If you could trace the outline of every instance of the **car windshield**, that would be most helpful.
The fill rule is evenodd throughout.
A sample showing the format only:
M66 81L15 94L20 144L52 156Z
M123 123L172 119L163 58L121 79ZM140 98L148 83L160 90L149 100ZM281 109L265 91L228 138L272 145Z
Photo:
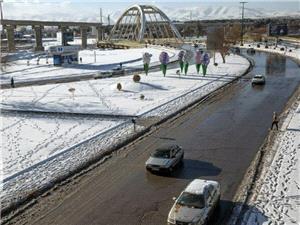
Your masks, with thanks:
M158 158L170 158L170 150L168 149L158 149L160 150L156 150L152 155L153 157Z
M262 78L262 75L255 75L255 78Z
M196 208L204 208L205 204L204 203L204 196L202 194L196 195L198 194L193 194L185 192L183 192L180 196L177 201L177 203L183 206L191 207Z

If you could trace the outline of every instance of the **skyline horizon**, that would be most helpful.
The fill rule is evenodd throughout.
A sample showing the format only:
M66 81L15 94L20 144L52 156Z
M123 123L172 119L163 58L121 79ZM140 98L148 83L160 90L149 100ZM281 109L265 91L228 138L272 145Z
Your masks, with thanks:
M20 0L16 1L9 0L3 2L3 19L16 19L66 21L84 21L88 22L95 21L100 21L100 7L102 10L104 23L107 22L107 16L110 15L111 23L114 23L124 10L134 4L141 4L146 3L155 5L165 12L171 20L176 20L205 19L238 19L240 16L240 2L227 0L209 1L205 0L201 1L191 0L183 3L175 0L169 1L157 2L153 0L137 2L127 0L97 1L83 1L77 0L59 1L40 0L30 1L26 0L24 1ZM299 1L272 1L272 4L270 5L271 0L261 1L250 0L245 6L245 18L275 17L282 16L300 16Z

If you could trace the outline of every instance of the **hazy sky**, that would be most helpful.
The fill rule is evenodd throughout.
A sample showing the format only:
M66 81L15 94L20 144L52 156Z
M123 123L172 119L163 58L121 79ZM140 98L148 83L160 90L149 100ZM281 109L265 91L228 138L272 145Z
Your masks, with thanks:
M194 7L202 8L223 6L232 8L234 7L239 8L239 1L221 0L190 0L186 1L182 0L163 0L157 1L153 0L145 1L117 0L103 0L99 1L95 0L46 0L3 0L3 4L4 18L11 19L55 20L74 21L99 21L99 12L101 7L104 16L111 14L112 20L128 7L134 4L155 4L163 10L167 10L168 14L172 13L171 9L175 9L180 12L180 10L187 10ZM299 12L300 16L300 5L299 1L267 0L262 1L248 0L246 6L249 10L258 9L262 10L266 9L267 10L284 11L288 14L290 12L294 14Z

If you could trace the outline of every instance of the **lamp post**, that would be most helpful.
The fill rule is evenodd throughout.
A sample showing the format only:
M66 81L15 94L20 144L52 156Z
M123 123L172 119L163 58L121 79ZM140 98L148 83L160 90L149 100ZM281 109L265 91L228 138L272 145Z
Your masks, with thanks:
M241 27L241 46L243 46L243 42L244 28L244 6L247 2L244 1L239 3L242 4L242 12Z

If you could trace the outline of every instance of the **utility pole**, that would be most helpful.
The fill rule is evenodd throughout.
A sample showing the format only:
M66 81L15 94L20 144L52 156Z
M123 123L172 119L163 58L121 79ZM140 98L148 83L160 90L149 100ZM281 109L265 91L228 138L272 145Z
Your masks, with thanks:
M102 8L100 8L100 22L101 26L103 21L102 20Z
M103 19L102 16L103 18L102 12L102 8L100 8L100 19L101 33L101 40L103 40Z
M2 63L2 53L1 48L2 42L1 40L0 47L0 68L1 72L3 72ZM2 24L3 16L3 11L2 6L3 0L0 0L0 4L1 16L1 22ZM1 31L0 36L2 33Z
M247 2L244 1L239 3L242 4L242 12L241 27L241 46L243 46L243 42L244 28L244 6Z
M108 26L110 26L110 15L108 13L108 19L107 17L108 21Z
M1 18L1 22L3 19L3 10L2 6L3 0L0 0L0 4Z

